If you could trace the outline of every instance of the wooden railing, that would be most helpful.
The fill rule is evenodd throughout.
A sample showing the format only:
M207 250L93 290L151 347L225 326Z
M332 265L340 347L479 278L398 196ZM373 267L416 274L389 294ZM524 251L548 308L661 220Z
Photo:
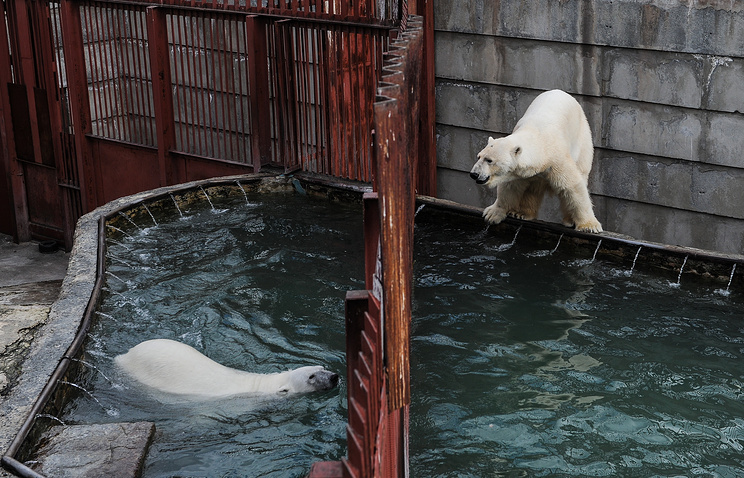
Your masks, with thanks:
M415 166L408 158L416 157L420 132L420 103L423 97L419 89L410 87L417 81L423 59L423 25L420 18L415 17L409 20L409 29L394 42L384 60L386 64L374 108L375 145L374 150L376 169L375 192L366 194L364 200L365 272L365 290L349 292L346 298L348 421L347 433L348 457L340 462L316 463L308 478L333 477L408 477L407 459L410 394L410 344L413 244L413 222L415 195Z

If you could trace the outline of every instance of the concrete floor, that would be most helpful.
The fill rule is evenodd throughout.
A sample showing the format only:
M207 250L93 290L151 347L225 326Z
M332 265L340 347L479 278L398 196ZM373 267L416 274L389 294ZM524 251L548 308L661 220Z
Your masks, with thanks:
M75 338L95 285L97 262L99 220L123 207L131 207L154 194L165 194L176 190L192 188L202 183L196 182L136 194L113 201L81 217L77 223L72 251L41 254L36 243L14 244L8 236L0 235L0 453L6 454L13 440L32 410L43 389ZM89 476L126 476L116 473L96 474ZM11 477L7 471L0 469L0 478ZM87 476L76 471L64 476ZM104 449L108 442L101 442Z
M69 255L63 251L51 253L40 253L38 243L15 244L9 236L0 234L0 408L3 402L2 398L6 395L13 368L20 367L23 355L29 344L35 330L45 323L52 303L57 299L67 268Z
M40 253L38 243L14 243L11 237L0 234L0 417L9 414L11 405L8 399L25 369L24 363L31 345L48 320L51 306L58 298L67 269L70 255L61 250L53 253ZM15 432L0 426L0 442L7 443L13 438ZM5 471L0 470L0 476L8 476Z

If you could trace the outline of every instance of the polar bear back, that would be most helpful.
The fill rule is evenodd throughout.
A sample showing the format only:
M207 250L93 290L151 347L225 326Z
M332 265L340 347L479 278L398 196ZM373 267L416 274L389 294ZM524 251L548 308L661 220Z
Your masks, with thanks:
M552 90L540 94L530 105L515 127L512 133L517 133L522 129L530 129L529 135L538 132L539 137L543 139L542 146L550 148L567 148L582 174L588 175L592 165L593 151L591 130L583 110L579 103L569 94L561 90Z
M170 394L215 397L272 391L274 393L274 375L253 374L230 368L215 362L188 345L176 341L164 339L157 339L143 342L134 347L128 352L115 358L116 364L129 375L148 387Z

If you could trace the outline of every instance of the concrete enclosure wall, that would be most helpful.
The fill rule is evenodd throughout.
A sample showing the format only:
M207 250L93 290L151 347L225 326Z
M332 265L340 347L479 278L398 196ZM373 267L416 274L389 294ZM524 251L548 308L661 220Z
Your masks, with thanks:
M584 108L592 129L596 155L589 185L598 218L605 229L645 240L702 248L727 253L744 253L744 24L744 2L729 0L471 0L436 0L435 9L437 140L439 197L482 207L495 200L495 192L475 184L467 175L488 137L508 135L531 101L542 91L557 88L573 94ZM554 197L544 204L539 219L560 222Z

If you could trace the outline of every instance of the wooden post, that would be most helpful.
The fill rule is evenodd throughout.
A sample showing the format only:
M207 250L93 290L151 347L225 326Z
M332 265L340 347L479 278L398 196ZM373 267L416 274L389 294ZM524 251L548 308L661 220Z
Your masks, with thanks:
M19 242L30 240L28 214L22 169L15 155L15 144L9 94L7 86L11 81L11 63L8 44L10 40L5 22L0 22L0 78L0 137L2 141L2 153L0 173L5 173L5 177L1 180L6 181L9 202L11 206L7 209L11 216L3 224L12 227L14 239ZM0 12L3 19L11 13L5 11L5 3L1 3Z
M256 16L247 16L246 21L246 32L249 75L249 90L251 114L251 153L254 172L258 172L261 166L271 161L271 139L268 64L266 29L266 21Z
M79 5L73 0L61 0L61 25L64 41L63 45L65 58L69 101L74 134L77 166L83 212L91 211L99 205L94 167L87 137L92 131L88 85L80 9Z
M437 164L435 134L436 115L435 108L435 56L434 33L434 0L418 0L424 3L422 15L423 15L423 65L421 69L420 85L419 90L422 97L420 106L419 155L417 159L419 164L417 179L418 183L417 188L420 195L437 196Z
M386 364L388 381L388 405L392 411L410 403L409 355L411 304L411 277L406 274L412 260L412 251L408 239L412 234L412 223L407 219L413 215L406 210L413 207L410 198L412 192L407 163L402 157L405 138L400 136L404 121L396 100L387 100L375 104L376 155L381 201L381 225L380 230L383 273L383 307Z
M173 109L173 98L168 37L165 11L161 7L153 6L146 9L147 29L152 81L153 85L153 95L160 178L160 185L164 186L178 182L173 173L171 154L176 145L175 130L175 121Z

